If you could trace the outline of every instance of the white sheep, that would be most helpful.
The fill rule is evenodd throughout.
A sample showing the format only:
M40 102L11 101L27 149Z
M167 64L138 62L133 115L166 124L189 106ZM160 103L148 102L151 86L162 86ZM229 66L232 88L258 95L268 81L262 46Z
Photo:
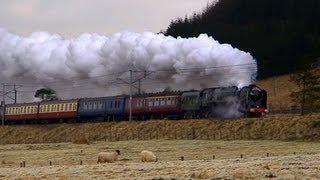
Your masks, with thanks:
M107 163L105 162L111 163L116 161L118 157L119 154L120 156L120 152L121 151L117 150L113 152L100 152L98 155L98 159L97 163Z
M141 161L144 162L157 162L158 158L155 156L153 152L145 150L144 150L140 153L141 155Z

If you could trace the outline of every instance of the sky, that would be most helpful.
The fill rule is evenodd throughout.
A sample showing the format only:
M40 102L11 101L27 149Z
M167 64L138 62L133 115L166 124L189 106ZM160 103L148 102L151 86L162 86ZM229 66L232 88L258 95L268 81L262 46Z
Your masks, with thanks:
M141 32L150 31L156 33L166 29L171 21L179 17L190 16L194 12L201 12L211 0L0 0L0 28L6 29L10 32L25 36L37 31L45 31L54 34L59 34L68 38L70 37L74 38L84 33L96 33L109 36L115 33L126 31Z

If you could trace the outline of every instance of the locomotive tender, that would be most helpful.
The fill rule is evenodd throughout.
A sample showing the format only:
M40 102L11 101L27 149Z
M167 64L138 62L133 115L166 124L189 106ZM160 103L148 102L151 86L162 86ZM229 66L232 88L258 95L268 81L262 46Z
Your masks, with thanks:
M195 118L217 118L221 117L225 118L240 117L259 117L267 113L267 92L255 85L249 85L240 89L234 86L230 87L223 87L209 88L199 91L197 90L180 92L166 92L138 95L132 95L132 108L131 110L133 119L138 120L172 118L178 119ZM25 103L9 104L5 106L5 124L46 123L69 122L81 122L119 120L126 120L129 116L129 95L119 95L121 96L86 98L67 100L46 101L33 103Z

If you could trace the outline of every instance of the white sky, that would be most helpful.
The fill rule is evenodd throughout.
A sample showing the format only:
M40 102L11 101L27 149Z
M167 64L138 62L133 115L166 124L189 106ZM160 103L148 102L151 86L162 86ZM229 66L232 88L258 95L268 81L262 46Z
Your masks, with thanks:
M194 12L201 12L211 0L0 0L0 27L17 34L22 35L28 35L33 32L38 31L46 31L52 33L57 33L67 37L76 37L83 33L97 33L101 35L110 35L117 32L128 31L140 32L149 31L156 33L167 28L170 22L178 17L183 17L187 14L189 17Z

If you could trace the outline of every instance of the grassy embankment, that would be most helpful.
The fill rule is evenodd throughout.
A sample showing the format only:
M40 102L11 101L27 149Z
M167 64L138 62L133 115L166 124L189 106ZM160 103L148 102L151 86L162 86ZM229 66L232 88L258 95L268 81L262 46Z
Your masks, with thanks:
M0 128L0 144L40 143L58 143L63 142L86 143L94 141L115 141L138 140L152 140L167 139L172 140L179 139L188 140L186 139L217 140L303 140L312 141L320 139L320 114L304 116L294 116L272 116L254 119L225 120L221 121L215 120L181 120L175 121L167 120L157 121L157 120L138 122L121 122L77 124L38 125L20 126L6 126Z

